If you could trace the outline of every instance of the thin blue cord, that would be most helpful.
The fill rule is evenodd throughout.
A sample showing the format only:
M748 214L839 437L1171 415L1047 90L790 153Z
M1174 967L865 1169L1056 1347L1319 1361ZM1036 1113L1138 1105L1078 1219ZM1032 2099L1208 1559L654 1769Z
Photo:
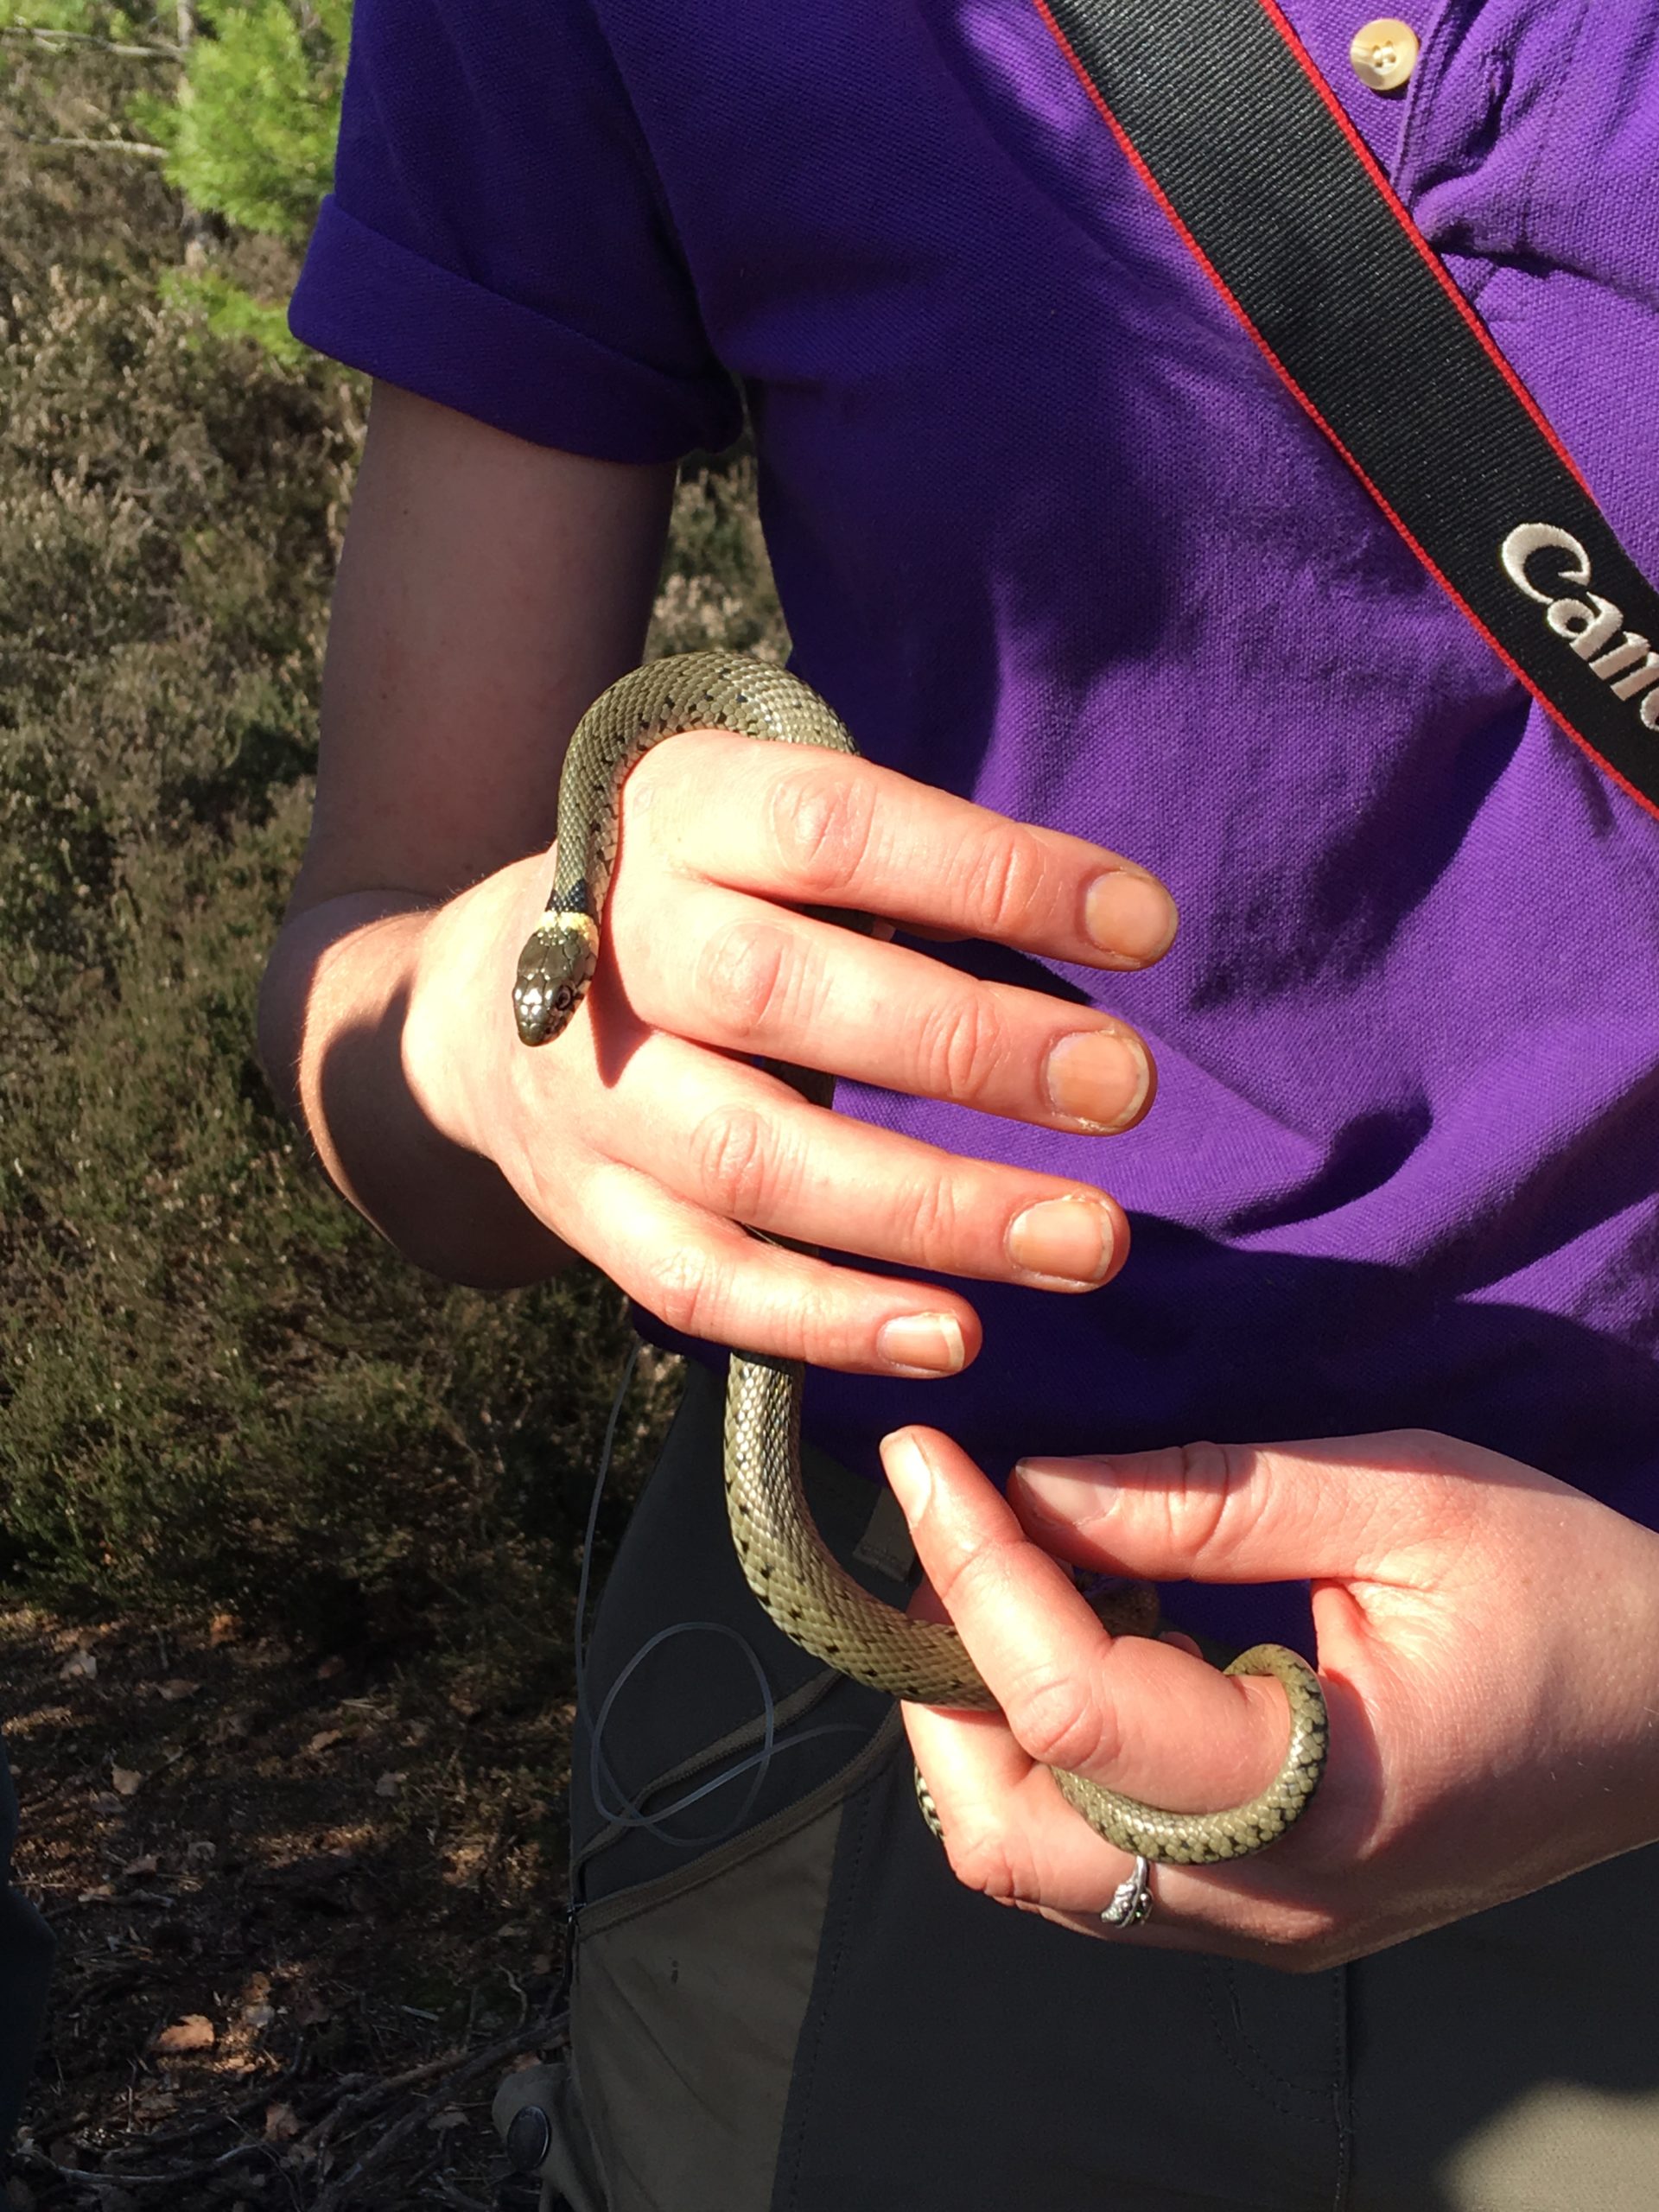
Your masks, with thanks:
M677 1849L709 1848L742 1832L755 1806L775 1755L829 1735L862 1733L853 1724L823 1724L781 1739L776 1734L776 1703L761 1659L746 1637L728 1624L709 1621L687 1621L659 1630L635 1653L607 1692L596 1719L590 1715L584 1637L590 1573L599 1513L623 1405L641 1350L636 1341L626 1359L610 1412L585 1531L575 1611L574 1651L577 1712L590 1737L589 1784L596 1811L607 1824L642 1830L668 1847ZM754 1752L681 1796L652 1816L623 1789L603 1752L603 1735L620 1694L645 1659L656 1649L677 1636L705 1632L736 1644L751 1665L764 1707L763 1741ZM663 1823L746 1775L753 1777L738 1810L724 1829L696 1836L675 1835Z

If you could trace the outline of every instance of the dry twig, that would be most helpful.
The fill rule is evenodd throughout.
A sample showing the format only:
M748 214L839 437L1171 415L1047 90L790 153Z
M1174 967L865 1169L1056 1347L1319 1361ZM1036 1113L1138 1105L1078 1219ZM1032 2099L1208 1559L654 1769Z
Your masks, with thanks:
M555 2014L518 2030L453 2067L430 2094L416 2101L384 2133L346 2173L333 2183L317 2197L312 2212L343 2212L351 2191L435 2113L453 2100L454 2093L472 2077L535 2046L553 2041L563 2033L563 2017Z
M58 50L73 47L86 48L122 57L179 62L183 59L183 49L178 46L162 43L136 43L115 41L97 35L57 28L23 24L0 25L0 37L31 41Z
M453 2050L382 2081L372 2081L361 2075L345 2077L339 2088L354 2094L342 2094L297 2141L297 2147L307 2152L318 2151L344 2127L404 2089L450 2073L457 2066L465 2063L463 2055Z
M366 2082L361 2073L343 2077L339 2094L310 2127L287 2148L261 2139L248 2139L209 2158L147 2170L130 2161L143 2158L151 2145L118 2145L105 2155L115 2163L94 2170L60 2164L31 2143L18 2145L14 2155L31 2171L51 2176L55 2181L91 2186L116 2184L125 2189L174 2188L210 2178L252 2157L264 2155L274 2164L315 2160L332 2138L410 2089L435 2082L435 2089L413 2101L341 2177L327 2185L315 2201L315 2212L340 2212L348 2191L454 2098L453 2093L473 2077L537 2045L556 2042L563 2033L563 2015L555 2014L523 2027L470 2055L452 2050L381 2081ZM214 2119L168 2132L165 2139L172 2145L232 2120L271 2097L279 2083L272 2082ZM464 2209L473 2203L444 2183L451 2202Z
M149 142L109 137L14 134L25 143L80 150L118 151L158 158L166 157L168 149Z
M107 2189L114 2184L126 2190L176 2185L207 2178L257 2152L276 2158L279 2154L275 2146L262 2140L249 2140L211 2158L188 2164L146 2171L124 2167L113 2170L78 2168L60 2164L31 2144L19 2144L11 2155L31 2171L48 2173L59 2180Z

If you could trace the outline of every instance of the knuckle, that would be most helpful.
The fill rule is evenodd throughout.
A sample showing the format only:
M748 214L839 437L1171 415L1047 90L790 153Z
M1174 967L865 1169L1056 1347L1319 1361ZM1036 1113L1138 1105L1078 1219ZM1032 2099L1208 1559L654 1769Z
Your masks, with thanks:
M669 1327L681 1334L696 1337L714 1332L713 1311L717 1303L717 1275L712 1255L696 1244L683 1243L654 1253L641 1293L642 1302Z
M832 1269L814 1264L798 1285L792 1313L788 1319L789 1355L816 1365L842 1364L853 1357L855 1349L861 1351L861 1342L850 1325L842 1291Z
M908 1224L913 1247L921 1264L945 1265L962 1252L971 1240L973 1208L950 1173L925 1173L909 1179L893 1192L893 1216Z
M1002 1904L1019 1903L1023 1894L1016 1867L1003 1835L995 1824L961 1815L953 1808L944 1821L944 1848L953 1875L963 1886Z
M740 1042L758 1035L772 1023L790 988L790 941L785 931L766 922L741 921L717 931L707 943L698 963L696 982L699 998L728 1034Z
M690 1140L691 1162L700 1195L711 1209L742 1223L758 1219L773 1181L772 1149L764 1116L752 1107L735 1105L713 1109L692 1130Z
M1006 1030L993 1002L984 995L972 990L939 1003L923 1016L915 1038L916 1074L926 1093L968 1103L984 1094L1004 1059L1007 1047Z
M1199 1441L1176 1447L1174 1478L1164 1492L1171 1539L1201 1552L1217 1538L1232 1494L1235 1472L1233 1457L1226 1447L1211 1441Z
M1052 863L1047 866L1036 838L1016 824L999 829L982 857L978 876L978 895L986 935L1020 934L1047 904L1052 877Z
M1110 1767L1117 1748L1116 1736L1097 1700L1076 1677L1044 1669L1012 1688L1005 1710L1011 1730L1023 1750L1041 1765L1076 1772L1093 1766Z
M849 773L841 756L828 754L790 763L771 788L766 823L779 864L791 884L809 896L830 900L855 882L868 853L874 834L874 794L868 782Z

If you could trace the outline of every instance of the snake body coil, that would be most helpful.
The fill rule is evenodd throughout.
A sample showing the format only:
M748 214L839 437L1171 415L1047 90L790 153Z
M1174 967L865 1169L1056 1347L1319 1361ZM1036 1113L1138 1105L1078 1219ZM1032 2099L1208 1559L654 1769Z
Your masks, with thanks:
M658 661L620 680L586 714L572 738L560 785L557 878L545 913L520 954L512 998L519 1036L531 1046L556 1038L579 1008L597 963L601 922L616 850L620 789L631 768L657 741L687 730L714 727L761 739L856 752L849 734L822 698L785 671L742 656L707 652ZM733 1537L747 1582L772 1619L798 1644L844 1674L898 1698L939 1707L985 1709L995 1704L954 1628L911 1618L868 1595L833 1559L814 1524L800 1478L801 1366L760 1355L731 1355L725 1423L725 1484ZM1296 1820L1312 1798L1322 1773L1328 1735L1325 1702L1316 1674L1298 1656L1278 1645L1258 1645L1232 1662L1228 1673L1274 1675L1287 1690L1292 1723L1287 1758L1271 1785L1245 1804L1207 1814L1178 1814L1144 1805L1072 1773L1052 1770L1060 1791L1103 1839L1150 1860L1205 1864L1244 1855L1270 1844ZM786 1071L809 1098L828 1100L830 1079L804 1071Z

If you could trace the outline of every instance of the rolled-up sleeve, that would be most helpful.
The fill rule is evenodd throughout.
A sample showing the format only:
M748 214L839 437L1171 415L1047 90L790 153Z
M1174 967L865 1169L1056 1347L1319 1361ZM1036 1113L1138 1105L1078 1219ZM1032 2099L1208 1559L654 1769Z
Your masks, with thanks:
M618 461L661 461L729 443L741 423L738 393L710 349L640 131L585 0L357 0L335 174L289 311L294 334L320 352L532 442Z

